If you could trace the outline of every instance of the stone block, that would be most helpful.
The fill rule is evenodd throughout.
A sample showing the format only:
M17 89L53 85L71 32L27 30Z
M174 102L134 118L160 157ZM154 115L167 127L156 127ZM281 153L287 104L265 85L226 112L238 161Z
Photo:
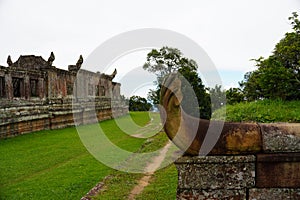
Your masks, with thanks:
M263 148L264 152L299 152L300 150L300 123L276 123L272 124L260 124L260 125L262 132L263 144Z
M220 155L229 154L235 154L239 155L240 154L244 154L255 153L261 151L262 147L262 142L261 133L260 129L258 125L253 123L234 123L230 122L232 123L225 123L223 127L222 133L217 143L214 148L210 153L213 154L222 154Z
M298 200L300 199L296 199L291 196L291 189L283 188L263 188L259 189L255 188L249 190L249 200Z
M229 190L225 189L215 190L197 190L179 189L181 190L177 190L177 199L182 200L242 200L246 199L247 195L246 194L246 189L242 190Z
M274 188L278 187L283 188L283 187L296 188L300 188L300 153L295 153L283 154L276 153L278 154L257 154L256 179L256 186L263 188Z
M291 199L298 200L300 199L300 188L296 189L292 189L291 192Z
M254 186L255 182L255 156L199 156L197 157L183 157L178 159L175 163L178 171L179 176L178 183L178 188L183 189L230 189L232 190L237 189L250 188Z

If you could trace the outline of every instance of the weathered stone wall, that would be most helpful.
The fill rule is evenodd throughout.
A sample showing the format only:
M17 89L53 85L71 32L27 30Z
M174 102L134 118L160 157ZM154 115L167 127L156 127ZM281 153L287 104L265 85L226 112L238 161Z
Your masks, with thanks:
M260 151L250 154L242 155L242 150L240 155L226 155L225 150L223 155L193 156L184 156L178 159L175 163L178 171L178 178L177 199L201 199L205 200L212 199L216 200L220 199L247 200L266 200L283 199L300 200L300 124L290 124L282 123L280 124L260 124L262 139L262 147Z
M112 107L111 99L103 97L104 98L99 98L91 99L91 101L84 101L72 102L73 99L60 99L58 98L49 102L43 101L39 101L27 103L20 101L10 102L9 106L4 108L0 108L0 138L4 138L35 131L62 128L74 125L74 116L77 121L77 125L93 123L124 115L128 113L128 108L119 101L118 106ZM17 103L21 103L18 106Z
M55 58L52 52L47 62L40 56L29 55L31 56L22 56L14 63L9 56L7 62L9 67L0 66L0 138L8 137L16 135L40 130L61 128L78 124L83 124L94 123L114 117L121 116L128 113L128 107L123 104L120 100L120 84L112 81L116 74L115 70L112 75L103 74L98 72L96 73L89 71L80 69L83 62L82 55L75 65L69 65L67 70L59 69L52 65Z
M41 130L45 129L49 129L49 106L40 101L33 102L29 103L22 101L7 101L6 104L3 100L0 110L0 137L6 137L28 132Z

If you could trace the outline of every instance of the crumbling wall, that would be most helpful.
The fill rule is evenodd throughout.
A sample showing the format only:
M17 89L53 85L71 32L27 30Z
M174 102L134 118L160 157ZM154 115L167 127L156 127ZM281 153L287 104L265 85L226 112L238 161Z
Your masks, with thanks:
M80 69L83 62L82 55L75 65L69 65L68 70L59 69L52 65L55 57L52 52L47 62L42 57L33 55L25 56L20 56L16 62L12 62L10 55L7 60L8 67L0 66L0 138L7 137L40 130L61 128L75 125L74 116L78 125L79 124L95 123L95 122L120 116L127 114L128 109L120 100L120 84L111 82L116 74L116 70L112 75L102 74Z

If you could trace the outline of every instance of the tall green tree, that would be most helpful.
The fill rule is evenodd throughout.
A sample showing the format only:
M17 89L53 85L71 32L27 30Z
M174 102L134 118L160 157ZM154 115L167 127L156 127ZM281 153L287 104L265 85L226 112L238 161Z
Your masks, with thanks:
M300 58L300 23L298 19L298 14L295 12L293 12L291 17L289 17L293 30L294 31L286 33L284 38L280 40L280 42L276 44L273 54L274 58L275 58L286 68L291 70L294 74L298 81L300 81L300 62L299 64Z
M231 105L235 105L234 104L242 102L244 99L244 95L241 89L239 88L231 88L227 90L226 91L226 103Z
M131 96L129 100L129 110L132 111L149 111L152 106L145 98L138 96L134 95L136 96Z
M212 107L212 109L213 111L218 109L225 105L226 103L226 94L225 90L222 90L222 86L221 85L216 85L214 88L210 88L209 91L212 101L211 103Z
M155 74L157 77L157 83L160 84L165 76L173 72L178 72L180 68L181 69L183 68L188 69L191 71L196 71L198 67L196 62L194 60L183 57L183 56L179 49L165 46L158 50L156 49L152 49L147 55L147 61L143 64L143 69Z
M184 57L179 49L168 47L163 47L160 49L154 49L150 51L147 55L147 60L143 66L144 69L152 73L156 74L157 78L156 85L157 83L157 90L151 90L148 94L148 99L151 99L155 104L159 104L159 93L163 79L167 75L174 72L178 72L188 81L192 88L195 93L196 101L198 102L199 108L193 108L189 106L191 101L192 101L191 97L185 96L183 98L182 104L187 105L184 108L186 112L192 115L196 114L195 109L199 109L201 118L209 119L211 115L211 110L209 94L206 93L205 87L202 82L202 81L197 72L198 65L194 60ZM182 91L185 92L187 88L183 88L186 86L182 86Z
M252 72L245 73L244 80L240 84L247 100L253 100L265 98L269 99L300 100L300 24L297 13L295 11L289 19L294 31L286 33L284 38L279 41L276 45L272 54L267 58L260 57L259 59L255 59L258 69Z
M159 105L160 101L159 102L160 98L160 89L161 85L160 85L155 89L150 89L148 93L147 98L149 101L153 103L154 106Z

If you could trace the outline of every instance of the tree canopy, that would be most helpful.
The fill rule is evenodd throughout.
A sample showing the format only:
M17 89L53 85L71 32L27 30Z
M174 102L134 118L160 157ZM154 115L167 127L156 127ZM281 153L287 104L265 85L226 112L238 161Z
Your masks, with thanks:
M131 96L129 100L129 110L132 111L149 111L152 106L150 103L148 103L146 99L142 97L138 96L134 95L136 96Z
M173 72L177 72L181 69L188 69L191 71L196 71L198 67L195 61L191 59L184 57L183 56L179 49L165 46L158 50L156 49L152 49L147 55L147 60L143 66L143 69L155 74L157 77L158 84L160 84L162 80L166 75L171 73Z
M284 38L279 41L276 45L272 54L267 58L260 57L260 58L254 60L258 69L254 71L246 73L243 81L239 84L243 89L245 96L249 101L259 99L271 99L294 100L300 100L300 23L298 19L298 15L295 11L290 18L289 16L293 30L294 31L286 33Z
M159 95L162 81L165 76L169 74L174 72L178 72L188 81L192 88L195 93L195 97L197 102L198 102L199 108L194 108L189 105L192 100L190 96L184 96L182 102L183 105L186 112L192 115L196 114L195 109L199 109L201 118L209 119L211 115L211 110L209 94L208 95L200 77L197 72L198 65L194 60L184 57L180 50L170 47L163 47L160 49L152 49L147 55L147 60L142 68L152 73L156 74L157 78L156 82L157 86L156 90L151 90L148 95L148 99L152 101L156 104L160 103L159 102ZM184 85L182 87L183 94L187 89Z
M244 102L244 95L241 89L239 88L228 88L230 89L226 90L226 103L231 105L242 102L243 100Z
M215 85L215 87L214 88L210 88L209 91L212 101L211 103L212 107L212 109L213 111L218 109L225 105L226 103L226 93L223 89L222 91L222 86L220 85Z

